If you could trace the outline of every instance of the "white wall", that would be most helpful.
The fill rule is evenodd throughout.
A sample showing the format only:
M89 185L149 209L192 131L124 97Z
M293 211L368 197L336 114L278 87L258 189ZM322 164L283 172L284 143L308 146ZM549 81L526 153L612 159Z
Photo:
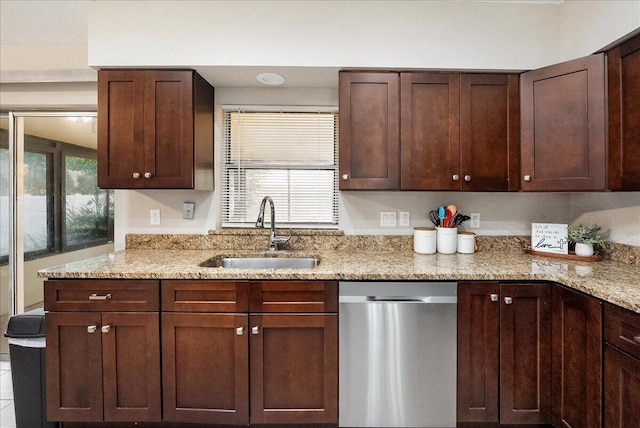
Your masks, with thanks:
M88 61L91 66L253 66L372 67L498 69L531 69L560 61L560 25L561 11L557 4L436 1L252 1L248 2L222 1L201 2L186 1L127 2L115 1L91 2L88 15Z
M634 0L574 1L565 1L560 5L561 11L561 56L563 61L585 56L603 48L620 38L640 27L640 1Z
M640 192L621 192L619 193L585 193L573 194L571 198L571 211L570 222L589 224L598 223L605 231L610 230L609 240L630 245L640 246Z

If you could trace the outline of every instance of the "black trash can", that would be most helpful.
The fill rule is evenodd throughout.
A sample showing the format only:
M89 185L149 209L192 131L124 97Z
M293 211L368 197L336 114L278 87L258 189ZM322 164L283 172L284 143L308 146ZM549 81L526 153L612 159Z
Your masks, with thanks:
M45 375L45 313L43 309L35 309L10 318L5 335L9 339L10 357L15 414L16 418L16 428L58 428L58 422L46 422Z

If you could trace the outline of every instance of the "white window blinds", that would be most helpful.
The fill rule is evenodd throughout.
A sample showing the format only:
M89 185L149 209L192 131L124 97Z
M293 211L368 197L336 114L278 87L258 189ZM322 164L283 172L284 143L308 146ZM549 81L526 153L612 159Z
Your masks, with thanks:
M257 218L261 200L268 195L274 200L277 226L296 227L338 227L338 119L337 108L300 109L292 108L269 109L241 107L223 107L223 226L253 226ZM265 221L270 222L270 214L266 212Z

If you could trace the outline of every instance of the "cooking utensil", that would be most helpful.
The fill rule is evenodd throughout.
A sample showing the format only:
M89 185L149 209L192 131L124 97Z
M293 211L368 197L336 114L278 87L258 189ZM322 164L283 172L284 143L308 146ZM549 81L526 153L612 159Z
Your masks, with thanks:
M445 207L451 211L451 215L454 216L457 212L457 207L455 205L451 204Z
M440 206L438 209L438 215L441 223L442 223L442 219L443 221L445 217L445 208L444 206Z
M451 227L450 223L451 217L451 212L447 207L445 210L445 215L443 225L443 227Z
M432 210L428 213L428 217L431 222L437 227L441 226L440 225L440 221L438 213L438 210Z

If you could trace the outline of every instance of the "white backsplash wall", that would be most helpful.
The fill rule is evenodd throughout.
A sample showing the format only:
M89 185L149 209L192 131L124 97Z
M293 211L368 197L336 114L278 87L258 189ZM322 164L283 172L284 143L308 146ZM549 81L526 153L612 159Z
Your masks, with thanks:
M596 223L601 226L603 230L610 230L609 241L616 242L640 247L640 192L612 192L610 193L575 193L571 195L571 214L569 222L573 224L581 223L590 225Z
M433 225L427 218L427 212L441 205L453 204L465 214L480 213L480 229L469 229L469 221L464 224L466 229L482 235L530 235L531 222L567 223L571 205L570 195L565 193L515 193L423 192L377 192L351 191L341 192L340 221L340 228L348 234L412 234L412 227ZM380 211L395 211L399 219L399 211L410 211L411 227L379 227Z

